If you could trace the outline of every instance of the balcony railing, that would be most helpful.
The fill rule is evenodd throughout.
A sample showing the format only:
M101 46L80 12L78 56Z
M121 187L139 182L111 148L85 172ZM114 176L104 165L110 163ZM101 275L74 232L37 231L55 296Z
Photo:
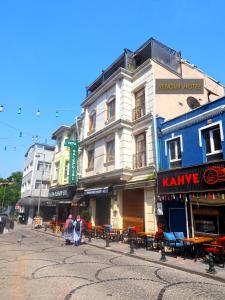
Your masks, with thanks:
M146 158L146 151L142 151L144 152L140 152L133 155L133 169L142 168L140 167L145 167L147 165Z
M145 106L138 106L134 108L132 112L132 117L133 121L134 121L140 118L145 115Z

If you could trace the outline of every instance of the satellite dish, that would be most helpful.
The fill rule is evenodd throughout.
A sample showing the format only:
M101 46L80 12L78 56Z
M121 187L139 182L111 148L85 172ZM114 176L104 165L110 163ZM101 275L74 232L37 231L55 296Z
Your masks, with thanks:
M191 109L195 109L199 107L200 106L200 102L194 97L191 96L187 97L187 103L188 105Z

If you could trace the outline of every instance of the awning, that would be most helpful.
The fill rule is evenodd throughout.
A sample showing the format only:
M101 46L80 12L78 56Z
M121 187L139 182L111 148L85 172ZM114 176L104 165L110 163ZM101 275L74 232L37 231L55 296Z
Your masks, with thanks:
M21 206L38 206L39 198L40 197L23 197L25 198L21 198L16 204L16 205ZM40 206L56 206L57 201L52 200L52 199L41 197L40 200Z
M109 187L104 187L100 188L88 189L84 190L84 194L86 197L86 195L90 196L104 194L108 194L109 192Z

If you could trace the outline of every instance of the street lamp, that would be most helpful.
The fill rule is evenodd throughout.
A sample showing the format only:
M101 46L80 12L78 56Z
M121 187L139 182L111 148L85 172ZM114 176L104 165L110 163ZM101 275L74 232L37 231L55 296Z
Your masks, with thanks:
M42 167L41 180L40 186L39 189L38 206L37 211L37 216L39 216L40 210L40 208L41 194L43 179L44 174L45 162L45 153L39 153L34 157L39 158L40 158L42 154L44 158Z

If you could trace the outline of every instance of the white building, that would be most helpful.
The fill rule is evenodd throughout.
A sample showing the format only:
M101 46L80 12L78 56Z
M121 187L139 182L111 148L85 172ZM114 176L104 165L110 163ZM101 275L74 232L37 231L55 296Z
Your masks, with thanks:
M50 183L51 162L52 162L54 151L54 146L46 145L47 144L34 143L28 150L25 155L25 159L23 175L21 189L21 198L17 204L25 208L28 223L32 222L33 218L37 213L37 208L40 200L40 206L41 212L44 218L51 217L55 210L55 206L52 201L48 200L48 195Z
M87 89L87 96L82 103L84 113L82 129L82 139L80 144L82 157L80 185L84 188L84 196L89 199L89 207L92 213L92 221L95 225L110 224L117 228L127 228L127 226L135 226L141 231L156 230L155 207L155 176L157 169L157 144L153 144L156 133L155 118L156 114L168 119L189 111L193 107L187 97L192 96L196 98L195 104L200 105L224 95L223 87L194 66L181 59L180 54L151 38L144 45L134 52L127 50L94 81ZM173 94L168 95L156 94L155 89L155 79L164 79L197 78L204 80L204 90L201 95Z

